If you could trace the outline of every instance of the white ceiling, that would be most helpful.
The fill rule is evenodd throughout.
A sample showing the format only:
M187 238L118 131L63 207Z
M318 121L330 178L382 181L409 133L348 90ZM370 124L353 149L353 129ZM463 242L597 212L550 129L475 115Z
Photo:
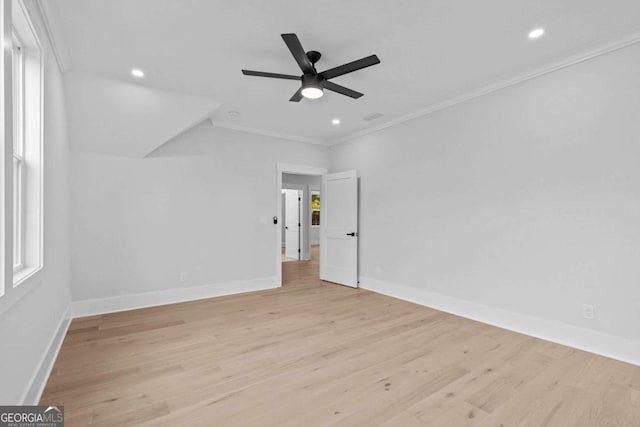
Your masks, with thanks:
M132 80L129 72L134 66L143 69L147 77L138 83L157 88L210 98L224 104L213 115L214 122L238 128L254 129L328 143L337 141L366 128L383 124L513 78L554 66L603 46L637 38L640 31L640 0L507 0L463 1L445 0L343 1L245 0L239 1L179 0L57 0L56 43L68 51L72 68L108 77ZM335 79L336 83L361 91L366 95L357 101L328 91L322 99L295 103L287 101L300 85L295 81L242 76L241 68L289 74L301 74L280 36L284 32L296 32L306 50L318 50L324 55L316 67L321 71L371 54L379 55L381 64ZM536 26L543 26L547 32L540 40L530 41L526 34ZM362 118L373 113L384 113L382 117L370 123ZM229 117L228 110L240 111L240 117ZM340 126L330 124L333 117L340 117Z
M159 147L183 132L207 119L219 106L215 101L205 98L160 90L114 79L109 79L72 71L65 73L67 113L71 145L74 151L89 152L131 157L144 157Z

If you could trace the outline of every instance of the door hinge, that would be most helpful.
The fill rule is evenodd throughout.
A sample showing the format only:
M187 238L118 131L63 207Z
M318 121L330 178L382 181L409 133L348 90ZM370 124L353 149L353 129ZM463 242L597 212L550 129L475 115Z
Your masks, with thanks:
M298 223L298 227L301 227L301 223Z

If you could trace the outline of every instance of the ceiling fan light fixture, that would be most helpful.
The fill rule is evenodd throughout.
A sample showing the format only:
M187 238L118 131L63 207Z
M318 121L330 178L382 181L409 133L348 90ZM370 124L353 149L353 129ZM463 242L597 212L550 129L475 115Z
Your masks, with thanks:
M311 74L305 74L302 78L302 88L300 93L304 97L308 99L317 99L323 97L323 88L321 84L317 75Z
M322 97L323 95L323 91L321 88L314 86L309 86L302 89L301 93L305 98L312 99L317 99Z
M317 73L316 64L322 56L320 52L314 51L305 52L296 34L292 33L284 33L280 35L303 73L300 77L295 75L265 72L242 69L243 75L291 80L301 80L302 84L288 101L293 102L300 102L303 98L312 99L322 98L325 89L355 99L361 98L364 94L332 82L330 79L381 63L376 54Z

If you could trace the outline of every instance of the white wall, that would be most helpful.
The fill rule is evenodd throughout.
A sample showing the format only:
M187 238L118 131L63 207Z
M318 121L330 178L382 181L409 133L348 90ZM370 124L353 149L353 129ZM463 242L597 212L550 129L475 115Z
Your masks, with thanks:
M321 186L321 176L302 175L287 173L283 173L283 186L288 184L299 185L308 185L311 190L320 190Z
M19 286L29 290L19 301L0 313L0 341L2 349L0 353L0 404L5 404L32 403L31 399L38 393L38 383L31 388L32 380L40 367L40 363L65 314L70 301L69 248L69 149L62 78L43 29L34 2L25 1L44 50L44 214L44 268Z
M64 76L69 117L69 127L73 151L135 157L144 157L180 133L210 116L222 104L215 100L162 90L139 84L95 75L74 69L67 72Z
M74 300L83 300L257 279L276 279L276 242L280 226L273 224L272 217L276 215L277 162L328 167L328 151L326 147L291 142L214 127L207 121L156 150L150 158L137 159L80 153L72 153L72 218L74 225L72 232L72 279ZM188 272L188 281L179 282L180 272ZM267 219L266 224L258 223L261 216Z
M640 341L640 76L640 45L635 45L473 100L334 147L332 152L333 170L357 169L361 178L361 275L366 281L385 284L388 289L407 287L596 331ZM597 318L587 321L580 316L582 303L594 304Z

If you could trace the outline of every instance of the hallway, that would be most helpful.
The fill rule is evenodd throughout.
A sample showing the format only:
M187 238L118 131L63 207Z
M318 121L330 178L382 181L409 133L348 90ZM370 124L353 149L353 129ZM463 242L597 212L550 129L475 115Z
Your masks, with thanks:
M296 286L309 286L319 281L319 269L320 249L320 245L311 245L311 260L305 261L297 261L293 260L283 261L282 266L282 284L287 287ZM285 259L283 254L283 260Z

